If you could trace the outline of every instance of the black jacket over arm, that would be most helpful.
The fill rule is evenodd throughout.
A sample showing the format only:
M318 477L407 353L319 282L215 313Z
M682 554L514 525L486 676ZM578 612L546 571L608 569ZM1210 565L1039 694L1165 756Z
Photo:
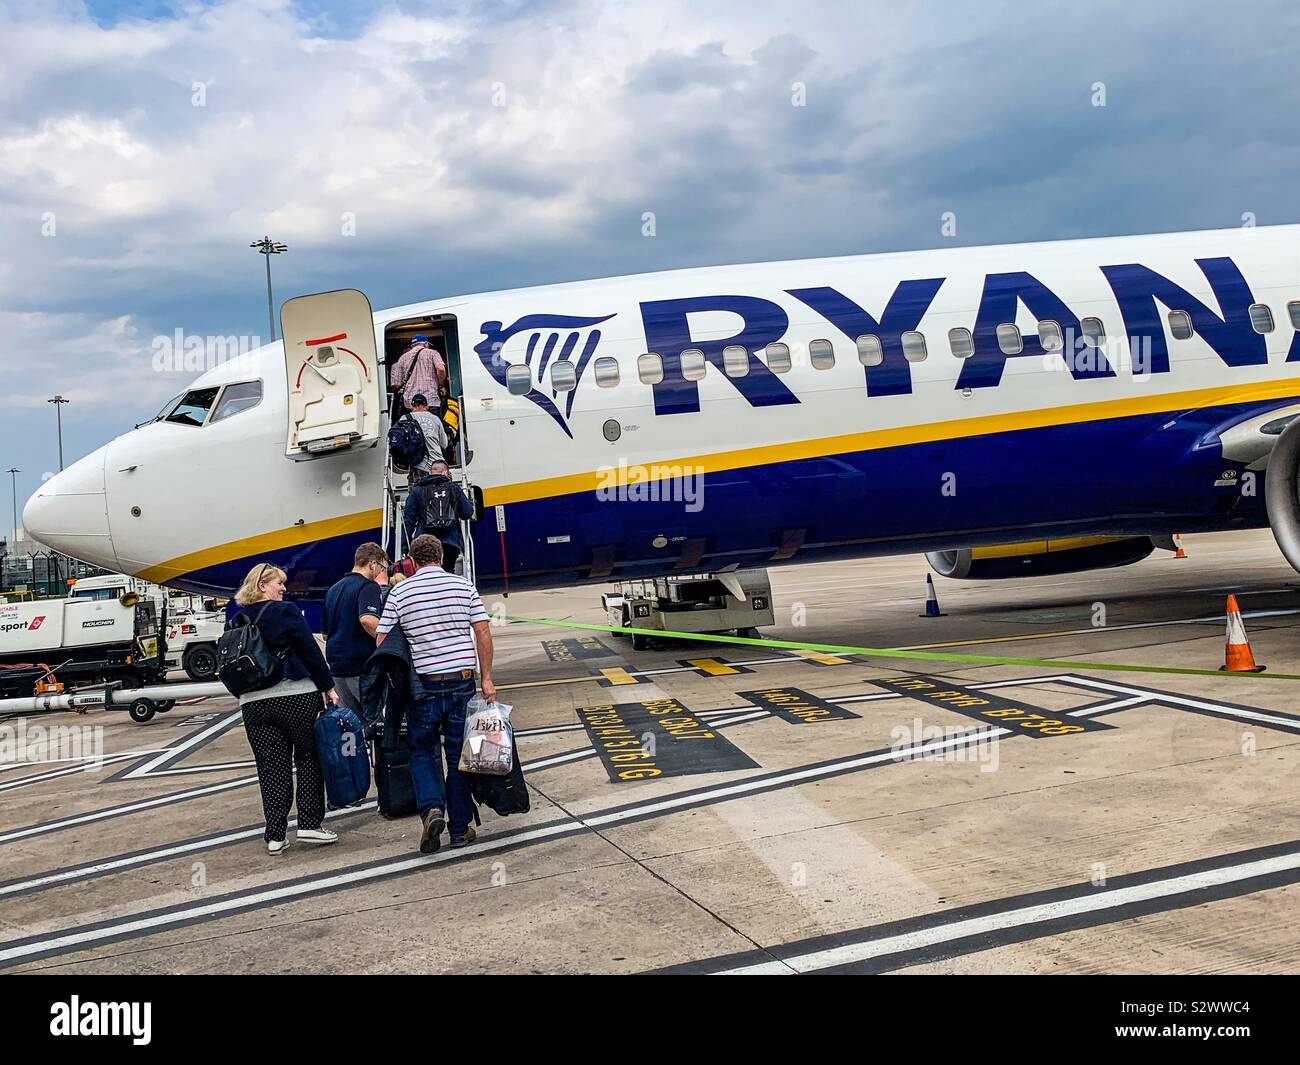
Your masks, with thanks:
M382 644L376 648L365 664L360 680L362 718L368 726L382 718L384 722L384 747L389 750L398 746L397 737L408 707L422 695L423 690L413 666L409 645L400 623L387 633Z

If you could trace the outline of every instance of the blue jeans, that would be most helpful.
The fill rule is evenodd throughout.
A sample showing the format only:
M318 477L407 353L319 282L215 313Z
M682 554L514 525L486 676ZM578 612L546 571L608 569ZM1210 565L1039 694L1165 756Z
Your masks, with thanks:
M471 678L435 681L418 680L423 694L407 712L411 778L418 808L421 818L432 807L442 808L447 816L450 833L454 836L463 834L472 822L474 809L469 780L459 769L467 705L475 690L475 680ZM440 740L446 755L445 791L439 747Z

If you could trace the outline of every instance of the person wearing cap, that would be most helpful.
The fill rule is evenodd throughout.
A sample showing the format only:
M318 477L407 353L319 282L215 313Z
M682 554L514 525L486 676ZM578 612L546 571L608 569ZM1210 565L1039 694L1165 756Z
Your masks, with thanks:
M446 391L447 372L445 363L441 355L431 344L426 335L418 334L413 337L411 346L400 357L393 370L390 379L393 387L401 390L403 401L408 409L412 408L415 396L422 394L426 397L438 397L441 406L440 398Z
M412 395L410 402L410 417L422 428L427 450L426 457L416 465L412 482L429 474L434 461L444 459L449 444L446 429L443 423L429 408L428 398L423 392Z

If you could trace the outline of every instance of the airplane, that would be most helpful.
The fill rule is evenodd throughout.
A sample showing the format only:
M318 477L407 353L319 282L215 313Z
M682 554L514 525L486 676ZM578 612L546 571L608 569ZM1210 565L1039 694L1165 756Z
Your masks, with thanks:
M316 605L365 539L400 545L400 477L388 464L389 369L417 333L444 351L464 426L455 476L472 492L479 512L466 547L480 589L539 587L924 551L939 574L980 579L1131 564L1185 532L1271 527L1285 558L1300 571L1300 425L1300 225L930 250L678 270L437 299L373 313L364 294L348 289L293 298L281 308L282 339L206 371L152 421L118 437L43 484L23 508L24 527L44 545L99 566L205 595L229 595L256 561L272 560L289 571L291 596Z

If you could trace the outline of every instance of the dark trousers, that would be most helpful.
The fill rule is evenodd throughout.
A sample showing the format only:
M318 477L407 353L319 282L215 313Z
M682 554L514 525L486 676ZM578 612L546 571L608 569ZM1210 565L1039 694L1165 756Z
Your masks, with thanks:
M432 806L445 810L451 835L463 835L472 820L474 810L469 781L459 768L467 705L475 690L475 681L472 675L467 679L431 681L421 678L419 684L423 694L407 711L408 738L412 783L421 818ZM446 759L445 787L439 748L440 740Z
M313 830L321 828L325 812L324 784L312 725L324 705L319 691L282 697L276 697L249 702L242 709L244 727L255 758L266 824L265 837L266 841L286 839L288 817L294 795L293 770L297 770L297 799L299 828Z
M441 565L444 570L448 572L455 572L455 565L462 552L459 547L451 544L443 543L443 559Z

